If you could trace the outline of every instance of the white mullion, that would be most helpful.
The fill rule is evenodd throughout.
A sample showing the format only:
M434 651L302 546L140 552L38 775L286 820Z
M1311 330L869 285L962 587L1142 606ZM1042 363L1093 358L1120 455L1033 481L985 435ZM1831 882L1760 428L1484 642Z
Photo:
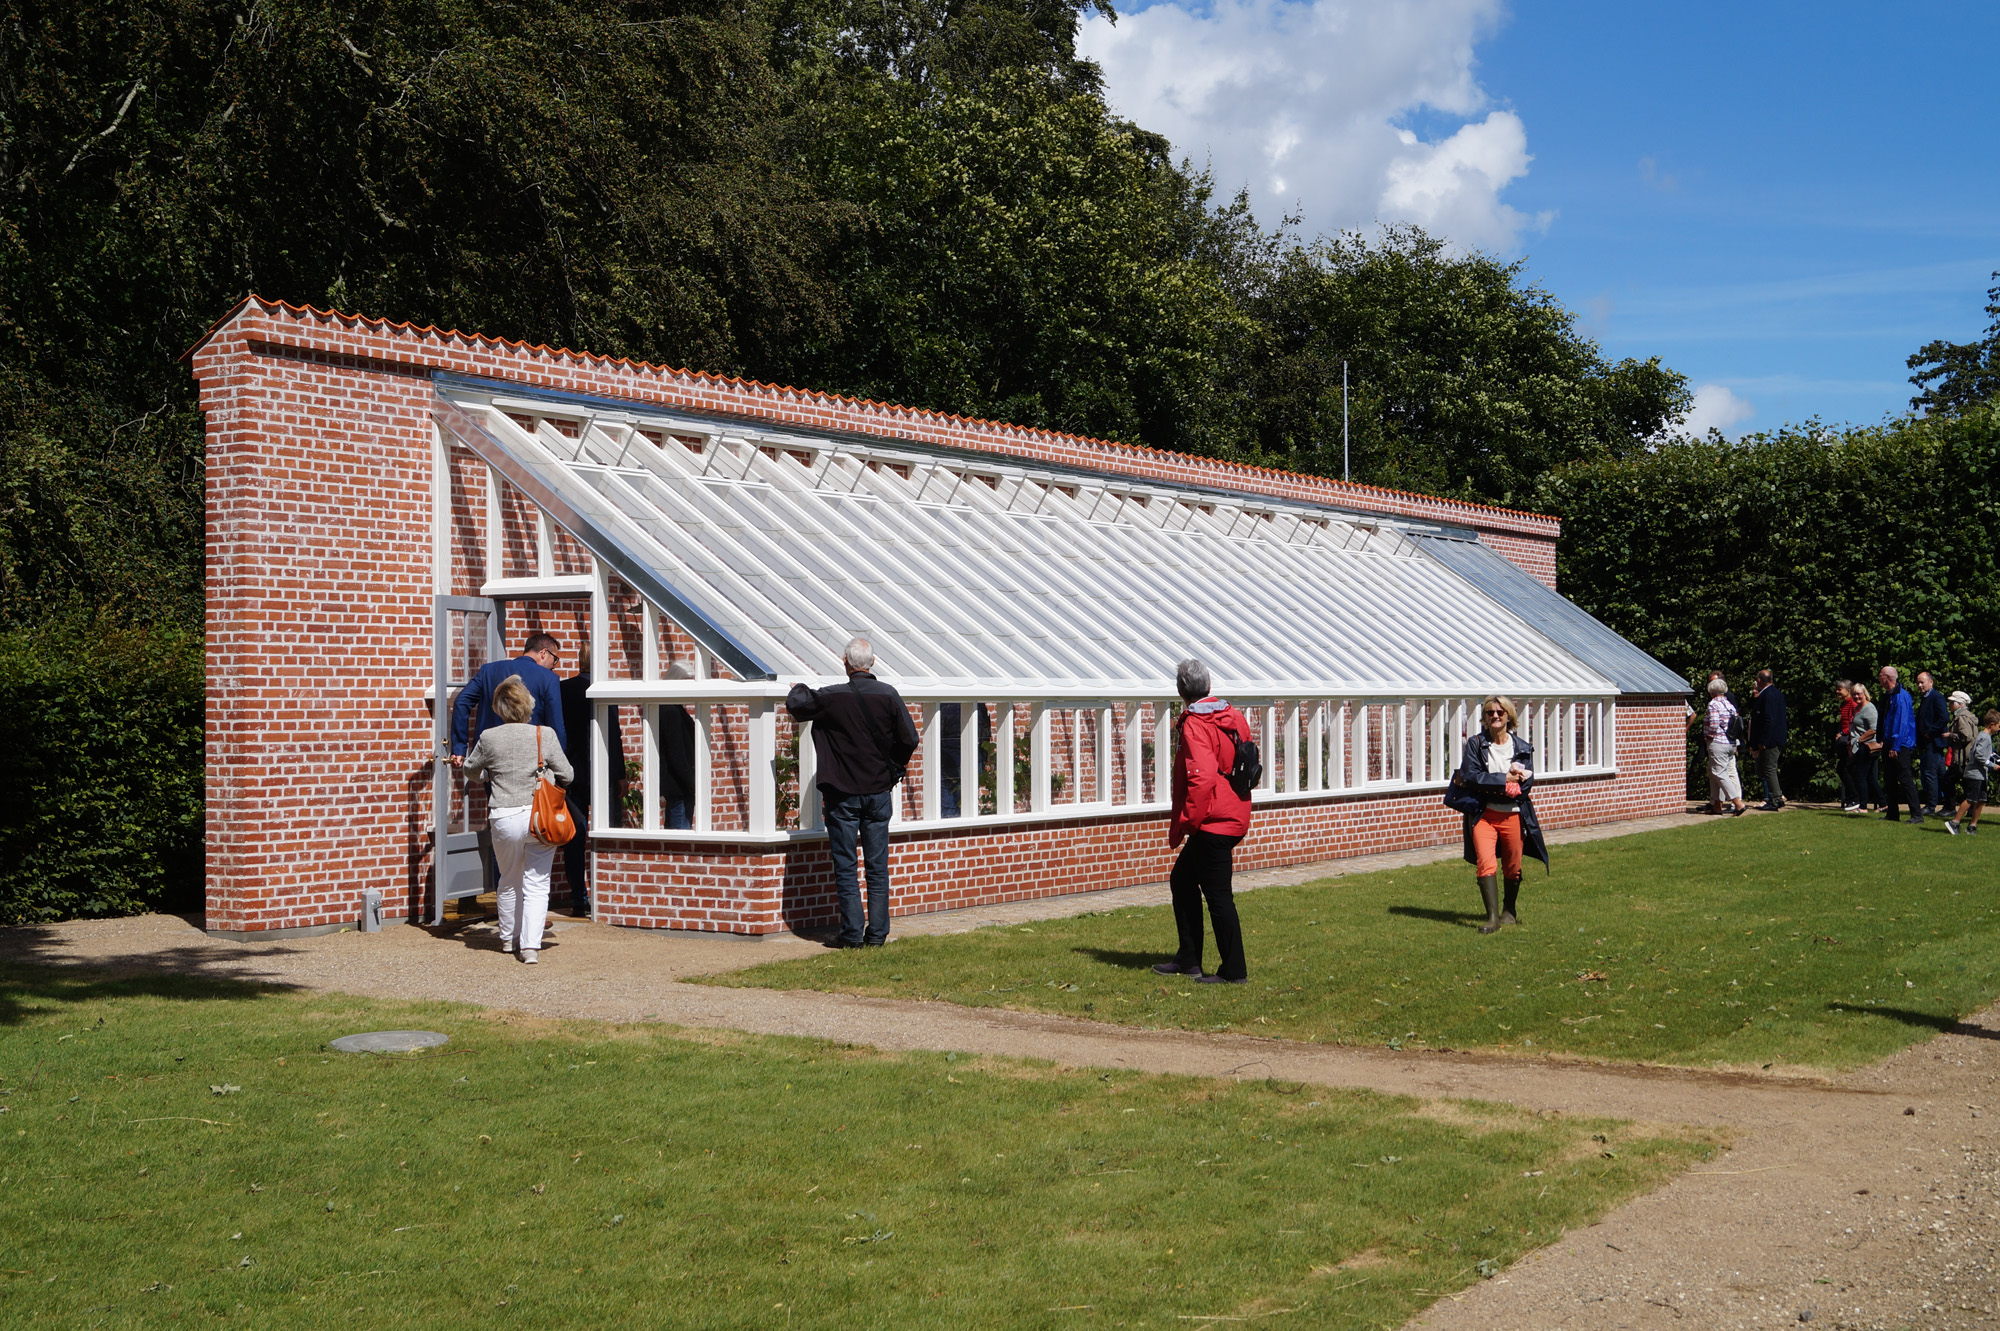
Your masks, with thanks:
M691 710L694 726L693 744L694 752L694 789L691 793L693 806L691 821L694 831L713 831L712 760L711 746L713 711L711 704L704 702L695 705Z
M489 466L486 470L485 538L485 567L483 581L499 581L506 577L504 554L504 526L501 497L501 479L498 472Z
M1323 790L1325 770L1324 755L1324 729L1325 699L1315 699L1310 702L1310 712L1303 727L1305 738L1308 743L1306 771L1306 790L1316 792Z
M534 516L537 577L546 579L554 576L553 544L550 524L545 513L537 506Z
M941 704L935 701L925 701L920 704L921 715L920 740L921 806L920 817L927 821L940 817L941 803L942 737Z
M749 757L748 797L749 801L748 826L752 834L764 835L774 832L777 826L776 743L776 707L772 699L753 699L746 703Z
M960 715L961 719L959 784L961 818L969 820L980 817L980 764L979 719L983 712L983 704L969 698L960 701Z
M1070 760L1069 783L1070 797L1067 802L1073 805L1080 805L1082 801L1081 761L1082 757L1082 708L1073 705L1065 709L1068 717Z
M799 788L800 829L808 831L822 830L824 826L821 798L817 780L817 751L812 735L812 721L797 723L799 754L797 767Z
M1170 702L1160 701L1154 703L1154 763L1155 803L1170 803L1172 798L1173 752L1173 710Z
M1369 755L1370 705L1364 701L1357 701L1351 707L1351 787L1362 787L1368 783Z
M1095 725L1096 778L1093 793L1095 803L1107 806L1113 805L1115 768L1114 749L1114 711L1109 703L1094 709Z
M1051 807L1052 715L1053 709L1050 703L1038 700L1031 704L1029 739L1031 773L1030 812L1045 813Z
M591 709L592 732L590 738L592 753L592 765L590 798L594 822L601 828L611 827L610 808L609 739L608 734L609 707L600 703ZM605 672L609 648L609 572L607 566L592 560L589 633L594 674Z
M1123 751L1127 806L1144 805L1144 772L1143 749L1144 738L1143 701L1138 699L1127 699L1124 704L1126 710L1123 728Z
M1300 746L1302 730L1301 711L1306 704L1301 700L1293 700L1286 706L1284 714L1285 736L1285 778L1284 785L1286 793L1298 793L1300 789L1301 764L1300 759Z
M1015 765L1017 709L1018 704L1011 700L998 707L995 729L995 794L996 816L1003 818L1010 817L1015 813Z
M1258 788L1268 793L1276 793L1278 764L1276 754L1278 704L1273 700L1260 708L1260 716L1258 728L1264 762L1264 772Z

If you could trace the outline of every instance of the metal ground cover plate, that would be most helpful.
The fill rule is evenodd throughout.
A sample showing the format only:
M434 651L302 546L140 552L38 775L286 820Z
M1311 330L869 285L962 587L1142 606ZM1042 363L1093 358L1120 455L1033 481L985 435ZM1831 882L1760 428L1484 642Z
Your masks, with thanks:
M381 1031L344 1036L330 1041L331 1047L342 1052L397 1053L409 1052L442 1045L450 1038L442 1033L426 1031Z

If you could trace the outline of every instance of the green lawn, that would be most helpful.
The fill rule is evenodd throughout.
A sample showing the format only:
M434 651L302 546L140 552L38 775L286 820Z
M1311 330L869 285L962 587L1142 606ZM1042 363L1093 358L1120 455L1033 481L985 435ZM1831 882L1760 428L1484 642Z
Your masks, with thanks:
M1241 895L1251 980L1247 987L1199 985L1153 976L1149 964L1172 955L1175 929L1168 908L1131 909L952 936L906 938L883 950L832 953L709 978L708 983L821 989L1048 1011L1147 1027L1220 1029L1314 1041L1411 1047L1496 1048L1681 1063L1861 1065L1947 1028L2000 995L2000 825L1980 839L1805 810L1554 848L1554 877L1530 864L1521 927L1482 937L1473 927L1484 918L1468 866L1459 860Z
M355 1326L993 1327L1182 1326L1199 1317L1293 1309L1286 1326L1389 1326L1710 1154L1716 1141L1473 1104L1446 1105L1304 1087L1081 1071L955 1055L896 1056L824 1043L488 1017L465 1007L277 994L207 982L65 978L14 968L0 982L0 1325L119 1327L234 1319L261 1328ZM418 1056L336 1055L324 1043L340 1033L416 1027L446 1031L452 1043Z

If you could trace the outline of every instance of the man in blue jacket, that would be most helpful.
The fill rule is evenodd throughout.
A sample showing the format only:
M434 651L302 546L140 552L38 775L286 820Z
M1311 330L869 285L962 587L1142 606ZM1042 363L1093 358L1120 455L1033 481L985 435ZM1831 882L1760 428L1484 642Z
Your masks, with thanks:
M530 724L553 728L562 744L567 747L559 680L553 672L559 660L559 642L551 634L539 632L529 637L519 658L489 662L481 668L458 694L453 707L451 731L451 763L460 768L469 747L468 724L477 709L479 730L503 724L492 708L493 692L510 676L519 674L535 703Z
M1883 666L1878 674L1882 695L1879 705L1880 718L1878 729L1886 803L1885 821L1897 821L1899 801L1909 812L1908 822L1914 826L1924 823L1912 782L1911 759L1918 740L1910 694L1900 686L1898 669L1893 666Z
M1748 721L1748 744L1762 780L1765 798L1761 808L1772 812L1782 809L1786 803L1780 784L1779 766L1784 748L1788 741L1788 723L1785 698L1775 685L1773 671L1764 668L1756 675Z
M1921 777L1922 814L1928 815L1940 813L1941 792L1940 788L1945 768L1946 752L1945 737L1950 727L1950 709L1944 695L1936 689L1930 672L1919 672L1916 678L1921 697L1915 704L1915 733Z

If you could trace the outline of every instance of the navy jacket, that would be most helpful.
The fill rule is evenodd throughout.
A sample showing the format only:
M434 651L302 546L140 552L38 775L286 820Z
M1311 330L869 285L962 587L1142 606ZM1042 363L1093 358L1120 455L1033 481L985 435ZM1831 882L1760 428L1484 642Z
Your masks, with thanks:
M1752 697L1748 719L1748 744L1752 749L1784 747L1788 741L1788 720L1785 700L1780 690L1774 685L1765 688Z
M1515 752L1513 761L1529 769L1529 775L1521 784L1521 796L1512 800L1505 794L1506 775L1486 770L1492 743L1482 731L1465 740L1460 767L1454 774L1445 798L1448 806L1461 810L1464 856L1468 863L1478 863L1471 832L1480 814L1472 810L1471 801L1478 800L1481 812L1486 804L1512 802L1519 805L1524 853L1541 860L1551 872L1549 855L1530 796L1533 780L1533 747L1523 735L1514 735Z
M575 774L567 791L572 800L586 807L591 803L593 752L591 729L592 706L586 696L592 677L580 674L561 681L559 687L565 753ZM623 778L626 766L619 709L613 706L608 708L607 733L610 778L614 782Z
M1918 749L1927 751L1941 749L1943 745L1943 737L1950 725L1950 707L1942 690L1934 688L1915 704L1915 734Z
M918 737L907 707L897 690L866 672L851 673L847 683L817 690L798 683L789 690L785 706L794 720L814 722L812 735L817 759L816 785L837 794L866 795L887 792L903 779L906 764L918 745Z
M534 709L530 724L550 727L555 731L566 752L569 746L564 724L559 678L526 655L514 659L490 662L481 668L459 693L454 703L451 728L451 753L462 756L468 749L468 723L476 707L479 718L478 730L503 724L491 707L493 693L509 676L519 674L534 700Z

